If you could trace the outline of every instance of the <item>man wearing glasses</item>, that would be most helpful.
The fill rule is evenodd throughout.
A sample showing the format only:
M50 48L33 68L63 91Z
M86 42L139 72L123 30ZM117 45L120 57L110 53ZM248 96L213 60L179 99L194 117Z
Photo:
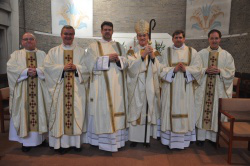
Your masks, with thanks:
M67 25L62 28L61 32L61 36L63 43L60 45L51 49L46 56L44 64L45 68L45 76L49 91L49 92L52 97L52 103L49 116L49 145L61 154L65 154L69 151L71 146L75 151L81 151L81 145L85 140L85 136L86 126L84 125L85 119L86 91L86 83L89 77L86 66L85 68L86 59L84 55L84 50L75 44L73 43L74 39L75 31L72 26Z
M47 125L46 110L48 110L45 103L49 103L49 95L45 84L45 80L43 64L44 59L46 55L43 51L36 49L36 40L35 36L31 33L25 33L22 37L22 45L25 49L18 50L11 54L10 60L7 63L7 69L8 79L10 90L10 110L11 114L10 127L9 140L18 142L22 143L22 152L28 152L33 147L40 145L46 145L44 133L48 132Z

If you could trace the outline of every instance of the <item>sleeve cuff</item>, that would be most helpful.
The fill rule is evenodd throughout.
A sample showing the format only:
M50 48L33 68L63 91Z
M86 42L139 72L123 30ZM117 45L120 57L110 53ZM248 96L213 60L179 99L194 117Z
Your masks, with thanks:
M165 80L170 83L172 82L175 75L174 70L175 69L171 69L167 74L165 77Z
M186 70L186 83L189 83L193 81L194 79L191 73Z
M25 70L24 69L17 81L18 83L28 78L28 77L27 73L28 69L27 67Z

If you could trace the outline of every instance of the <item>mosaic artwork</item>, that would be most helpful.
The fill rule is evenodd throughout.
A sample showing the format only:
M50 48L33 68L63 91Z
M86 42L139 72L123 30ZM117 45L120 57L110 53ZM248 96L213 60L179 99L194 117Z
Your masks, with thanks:
M207 33L212 29L216 29L220 30L223 34L228 34L229 32L230 13L231 9L231 0L187 0L186 21L186 29L187 37L200 37L207 36Z
M76 37L92 37L93 35L93 0L53 0L51 1L52 19L52 33L55 34L60 34L61 30L61 28L65 25L70 25L74 27L76 31Z

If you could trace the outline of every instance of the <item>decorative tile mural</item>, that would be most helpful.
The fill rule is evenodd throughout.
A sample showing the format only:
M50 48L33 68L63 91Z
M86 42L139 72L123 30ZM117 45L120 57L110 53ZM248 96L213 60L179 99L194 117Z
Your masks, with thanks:
M70 25L74 27L76 31L76 37L92 37L93 35L93 0L52 0L51 3L52 26L52 33L55 34L60 34L61 32L61 28L65 25Z
M212 29L217 29L221 31L224 35L229 33L230 14L231 8L231 0L187 0L186 15L186 31L187 37L200 37L207 36L207 33Z

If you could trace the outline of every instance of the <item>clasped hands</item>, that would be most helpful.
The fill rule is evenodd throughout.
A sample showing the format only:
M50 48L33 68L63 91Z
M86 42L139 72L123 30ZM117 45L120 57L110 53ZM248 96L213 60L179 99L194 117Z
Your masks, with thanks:
M112 62L119 62L120 60L117 53L110 53L112 54L108 54L109 58L109 61Z
M151 46L152 45L149 45L145 47L145 50L141 56L143 56L141 57L145 59L148 54L152 60L153 59L155 58L155 57L153 49Z
M64 71L76 71L76 66L72 63L71 62L67 64L64 66Z
M37 73L36 68L28 68L27 75L28 73L28 76L32 77L36 77Z
M182 72L186 72L186 68L184 64L180 62L181 63L178 63L176 67L174 69L174 73L176 73L180 71Z
M219 69L215 66L211 66L206 69L206 73L210 75L215 75L220 73L220 69Z

